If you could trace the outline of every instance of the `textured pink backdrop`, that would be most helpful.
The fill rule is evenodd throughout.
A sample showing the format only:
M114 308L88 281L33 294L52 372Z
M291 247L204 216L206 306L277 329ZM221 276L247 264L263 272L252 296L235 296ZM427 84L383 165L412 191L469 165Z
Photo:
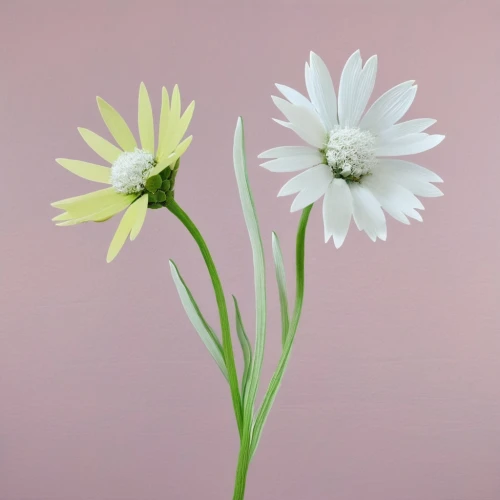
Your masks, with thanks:
M3 1L0 8L2 184L0 400L0 499L5 500L97 500L230 499L238 444L227 387L184 315L169 275L167 258L174 257L208 316L215 321L215 310L203 263L187 233L165 210L150 213L140 238L108 266L103 259L116 222L72 228L54 227L50 201L85 192L92 185L66 172L53 161L57 156L96 160L77 134L77 125L105 133L94 99L101 94L134 123L139 82L146 81L158 110L161 85L180 84L184 98L198 101L192 128L195 139L183 162L176 196L208 237L227 292L238 295L248 324L253 316L251 257L234 182L231 160L232 137L237 114L245 117L250 171L267 250L273 228L280 234L289 272L293 271L293 242L298 216L289 214L289 201L274 198L285 177L259 169L256 156L261 150L296 139L270 121L276 114L270 98L275 81L303 88L303 65L311 48L323 56L337 81L345 59L359 46L364 56L379 54L377 94L400 81L416 78L420 88L410 117L437 117L436 132L448 134L443 145L418 159L444 177L446 197L427 201L423 224L389 223L389 242L374 244L353 229L341 251L323 244L320 210L313 210L307 248L308 277L305 310L292 361L250 473L248 500L498 500L500 496L500 401L499 236L498 165L500 50L498 1L393 1L100 1L56 2ZM270 274L270 324L265 376L267 382L280 351L279 313L274 282Z

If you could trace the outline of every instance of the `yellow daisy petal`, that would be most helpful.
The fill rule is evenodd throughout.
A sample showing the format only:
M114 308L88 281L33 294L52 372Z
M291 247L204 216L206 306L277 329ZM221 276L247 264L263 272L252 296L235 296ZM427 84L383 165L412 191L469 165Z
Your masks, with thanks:
M162 135L163 145L162 150L157 153L157 159L160 160L164 157L170 155L173 151L177 144L178 140L176 140L177 132L179 125L180 119L181 101L179 89L177 85L175 85L172 95L172 99L169 119L168 124L163 136Z
M78 130L84 140L88 145L92 149L102 158L107 161L111 164L115 161L122 152L121 150L102 137L87 129L83 128L78 128Z
M162 102L161 107L159 127L158 136L158 147L156 155L156 158L159 158L163 153L169 121L170 115L170 108L169 97L167 89L164 86L162 89Z
M93 221L99 222L110 218L123 210L133 203L137 196L138 195L122 195L121 198L110 204L103 202L101 206L97 207L97 203L92 207L88 207L87 210L73 211L68 211L53 218L53 221L67 221L56 224L61 226L74 225L84 222Z
M155 153L154 146L155 139L154 134L154 121L151 103L150 100L147 89L144 83L141 83L139 93L138 116L138 126L142 149L154 154Z
M159 173L165 168L174 164L177 160L179 158L183 155L189 146L192 140L192 136L189 136L180 143L172 154L160 161L150 173L149 176L150 177Z
M174 148L180 141L184 135L191 121L193 114L196 102L192 101L181 117L177 128L174 135L173 144Z
M137 146L136 141L126 122L120 114L108 103L101 98L97 96L97 103L102 117L112 136L124 151L133 151Z
M110 184L110 168L82 161L69 159L60 158L55 161L66 169L76 175L85 179L106 184Z
M120 202L124 196L137 196L135 195L124 195L115 191L113 187L108 188L92 192L82 195L62 200L52 203L53 207L62 209L75 214L78 216L96 211L102 207L105 207Z
M135 211L132 204L127 210L123 216L112 240L108 251L106 259L109 264L117 255L123 246L134 224L136 218L135 215Z
M53 203L50 205L56 208L66 209L70 206L79 203L80 201L93 199L100 198L104 198L109 196L118 195L114 188L111 187L95 191L82 195L65 199Z
M134 202L133 206L136 216L135 221L130 234L130 239L131 241L135 240L139 233L143 225L146 216L148 205L148 195L146 194Z

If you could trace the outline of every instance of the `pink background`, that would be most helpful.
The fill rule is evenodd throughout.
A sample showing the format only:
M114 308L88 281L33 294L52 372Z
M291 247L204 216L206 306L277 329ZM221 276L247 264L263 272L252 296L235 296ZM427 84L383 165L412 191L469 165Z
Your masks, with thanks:
M259 169L256 155L266 148L299 141L270 121L277 114L270 99L276 81L303 89L303 65L311 48L324 57L337 83L345 59L359 47L363 56L380 55L376 95L397 83L415 77L420 87L410 117L437 117L436 132L448 135L443 145L417 159L444 177L445 198L427 200L423 224L404 225L390 221L388 242L375 244L353 229L341 251L323 243L320 209L313 210L307 245L308 276L305 310L291 363L249 476L248 500L498 500L500 496L500 370L498 165L500 50L498 1L387 1L90 1L82 2L3 1L0 9L2 186L0 401L0 499L5 500L91 500L230 499L238 443L227 386L184 315L169 274L167 259L174 258L210 320L216 324L215 309L203 263L187 233L166 210L149 213L142 235L108 266L104 255L117 222L58 228L49 221L56 213L49 202L88 191L95 186L66 172L53 161L57 156L96 161L77 133L78 125L106 134L94 101L97 94L112 102L135 127L138 83L147 82L157 112L161 86L179 84L185 101L198 101L191 129L195 139L183 162L176 195L206 235L227 291L239 297L248 326L253 318L251 255L240 211L231 162L232 135L238 113L246 119L249 166L271 272L270 233L275 228L281 237L292 286L293 244L298 216L288 214L290 201L274 197L287 177ZM266 384L280 352L279 311L273 275L269 274L270 320L265 373Z

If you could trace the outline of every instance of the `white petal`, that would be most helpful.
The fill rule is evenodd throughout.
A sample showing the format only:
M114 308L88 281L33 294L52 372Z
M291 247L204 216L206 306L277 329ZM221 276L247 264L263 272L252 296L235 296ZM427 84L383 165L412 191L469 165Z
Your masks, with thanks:
M298 171L315 166L325 162L319 151L317 155L303 155L292 157L279 158L265 162L261 166L272 172L289 172Z
M322 123L318 115L313 111L306 107L294 105L283 99L273 96L272 98L275 104L290 122L292 128L303 140L320 149L325 146L327 132Z
M409 179L410 178L402 178L398 180L401 185L409 190L417 196L426 197L438 197L443 196L444 193L438 188L432 184L425 181Z
M352 123L351 117L356 95L356 89L361 71L362 62L359 49L353 53L347 61L343 69L341 76L339 88L338 109L339 125L346 127L350 127Z
M376 156L402 156L420 153L431 149L440 144L445 137L444 135L430 135L423 133L413 133L405 136L397 140L391 142L385 145L379 145L376 150Z
M374 88L377 69L377 56L372 56L362 69L362 60L358 50L350 57L345 66L341 76L339 91L339 122L341 126L348 127L357 127Z
M334 179L329 185L324 197L323 206L323 213L325 237L325 243L333 234L333 240L336 248L340 248L345 240L349 227L353 209L353 203L350 189L346 182L342 179Z
M257 158L279 158L295 156L305 156L309 155L320 154L317 149L315 149L305 146L282 146L267 150L259 154Z
M272 120L284 127L295 131L292 124L288 122L274 118L272 118Z
M356 224L359 230L364 230L373 242L378 237L385 241L387 232L385 216L378 201L368 188L359 184L352 184L350 187L353 200L353 216Z
M412 218L418 221L422 222L423 220L421 214L414 209L409 209L406 213L407 216Z
M360 120L364 112L372 93L375 84L377 69L377 56L373 55L366 63L360 74L355 91L353 102L351 102L350 110L351 109L350 125L354 127L358 126Z
M308 170L290 179L282 188L278 194L278 196L285 196L299 192L299 191L313 189L320 184L325 184L325 191L332 178L332 173L330 168L326 165L319 165Z
M310 101L302 94L296 90L287 86L279 84L275 84L278 90L293 104L310 108L312 110L314 110L314 107Z
M395 176L396 179L400 179L401 177L418 179L418 180L430 182L443 182L442 178L432 171L417 164L405 160L397 159L385 159L380 160L375 169L376 171L380 171Z
M370 178L387 185L390 186L391 195L394 199L394 201L401 212L407 216L422 222L422 217L415 209L424 210L424 207L420 200L409 190L398 183L396 178L394 178L391 174L378 170L374 170Z
M369 130L377 134L391 126L403 116L410 106L414 98L416 90L416 86L412 87L413 81L407 81L392 88L375 101L362 119L359 125L361 129Z
M286 128L291 130L296 133L300 138L301 136L301 132L294 127L291 123L281 120L274 118L272 118L273 121ZM316 150L318 149L317 147Z
M402 177L394 174L390 171L386 171L382 168L377 168L372 171L372 176L381 181L385 183L393 184L397 184L405 189L406 203L408 207L417 209L424 210L424 207L420 200L416 197L414 193L401 183ZM409 215L406 211L405 214Z
M406 199L405 194L406 189L394 182L384 182L384 180L374 175L369 175L363 181L363 185L369 188L372 193L381 205L384 210L395 219L405 224L410 224L402 208L403 203Z
M385 144L391 141L399 139L407 135L422 132L437 122L436 120L423 118L425 119L414 119L396 124L383 131L379 135L379 144Z
M301 191L296 197L293 202L290 211L293 212L301 210L315 202L322 196L323 196L328 186L327 182L323 182L317 184L312 188Z
M309 96L323 123L327 130L331 130L338 124L337 111L337 100L331 76L323 60L316 53L310 52L310 67L306 62L305 69L305 73L306 85Z

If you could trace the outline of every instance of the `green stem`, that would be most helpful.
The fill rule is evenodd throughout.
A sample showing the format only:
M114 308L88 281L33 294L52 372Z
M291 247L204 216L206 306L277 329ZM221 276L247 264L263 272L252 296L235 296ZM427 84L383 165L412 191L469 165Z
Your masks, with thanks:
M296 294L294 310L281 356L278 365L270 383L261 406L257 415L253 429L250 452L250 460L254 454L260 439L263 428L280 386L289 360L302 309L304 293L304 275L305 253L305 237L308 220L313 204L303 210L299 224L296 242Z
M167 204L167 208L180 220L195 240L201 252L210 276L215 294L219 315L222 334L222 345L224 354L224 358L228 373L229 382L234 410L240 436L242 439L243 427L243 416L241 399L232 343L228 313L224 294L221 282L215 265L207 245L202 235L194 223L172 197Z
M251 458L250 449L251 451L251 426L245 426L243 433L243 436L241 441L237 467L235 484L233 496L233 500L243 500L245 493L247 476ZM249 419L251 425L252 418Z
M304 292L305 235L310 212L313 204L303 210L298 229L296 244L296 297L294 310L279 363L268 389L252 430L250 415L245 415L243 432L238 460L233 500L244 500L246 482L249 466L261 435L263 426L276 396L288 362L301 314Z

